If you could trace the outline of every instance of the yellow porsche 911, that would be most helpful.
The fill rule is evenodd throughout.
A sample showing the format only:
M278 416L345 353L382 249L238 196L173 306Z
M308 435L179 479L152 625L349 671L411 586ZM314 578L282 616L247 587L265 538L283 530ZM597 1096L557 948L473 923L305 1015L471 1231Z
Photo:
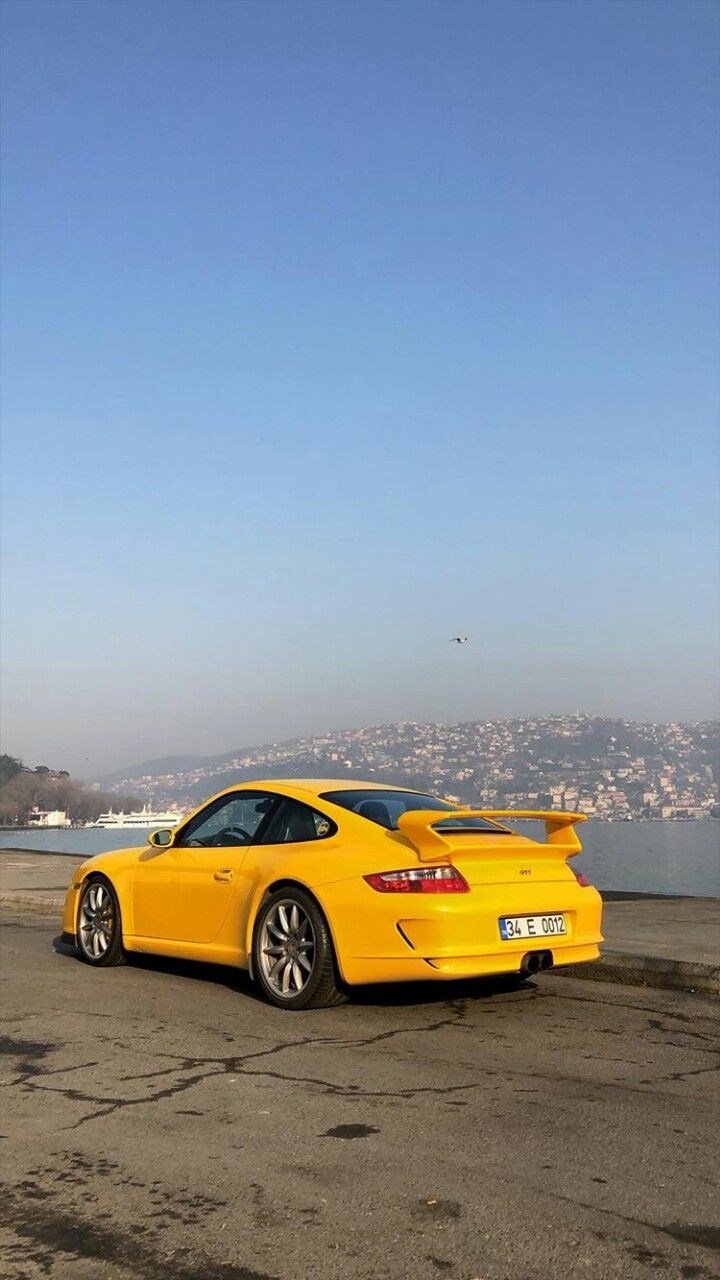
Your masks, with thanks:
M595 960L601 940L601 896L566 861L582 848L573 827L585 819L577 813L471 810L422 793L346 780L301 780L243 783L218 794L175 828L153 832L146 847L104 853L78 867L67 892L63 928L89 965L106 966L121 964L126 950L246 967L271 1003L291 1010L339 1003L347 985L516 973L526 976L555 966ZM497 819L544 819L546 842L535 842Z

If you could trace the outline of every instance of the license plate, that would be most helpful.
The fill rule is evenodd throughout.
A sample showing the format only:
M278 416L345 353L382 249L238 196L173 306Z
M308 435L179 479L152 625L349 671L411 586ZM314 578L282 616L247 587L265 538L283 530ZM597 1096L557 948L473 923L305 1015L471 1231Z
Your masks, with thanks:
M550 914L546 915L511 917L504 917L499 920L500 933L502 940L507 941L518 939L544 938L567 934L564 914Z

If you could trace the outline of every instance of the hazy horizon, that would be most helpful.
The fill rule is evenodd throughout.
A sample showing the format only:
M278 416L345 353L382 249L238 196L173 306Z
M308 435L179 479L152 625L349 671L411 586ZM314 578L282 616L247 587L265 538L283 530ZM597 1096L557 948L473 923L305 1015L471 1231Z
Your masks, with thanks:
M117 774L125 768L132 768L145 764L152 764L159 760L180 760L193 757L219 760L237 751L253 751L276 743L280 745L348 732L352 733L359 732L386 724L417 724L434 725L445 728L453 728L464 723L494 722L556 718L561 719L576 717L596 718L593 712L577 711L551 713L529 713L512 717L472 717L468 719L439 721L406 720L397 722L387 721L370 722L363 724L329 726L311 733L299 733L286 738L269 738L255 742L239 741L233 746L216 752L175 752L170 755L145 758L126 762L125 766L108 770L106 776ZM662 723L695 724L700 723L717 724L719 719L716 715L705 720L665 722L655 721L632 721L637 724ZM627 722L627 717L597 717L597 718Z
M571 711L657 722L718 717L718 7L702 0L475 3L259 3L6 0L3 9L3 750L89 777L159 756L212 753L344 727L401 720L462 720Z
M344 732L354 732L386 724L415 723L453 727L459 724L486 721L514 720L584 716L602 719L628 721L639 724L681 724L718 723L720 714L692 718L682 717L668 718L623 716L580 709L568 709L558 711L532 711L493 715L480 714L441 718L410 717L384 718L349 723L325 724L311 730L305 730L250 739L237 736L231 745L226 744L217 748L196 749L192 747L136 757L95 769L89 768L89 758L83 754L79 767L69 769L73 776L83 780L97 780L143 764L171 758L195 757L220 758L236 751L253 750L275 743L279 744ZM2 742L0 748L21 758L26 766L48 765L52 768L67 768L66 763L44 757L36 759L11 750L11 744Z

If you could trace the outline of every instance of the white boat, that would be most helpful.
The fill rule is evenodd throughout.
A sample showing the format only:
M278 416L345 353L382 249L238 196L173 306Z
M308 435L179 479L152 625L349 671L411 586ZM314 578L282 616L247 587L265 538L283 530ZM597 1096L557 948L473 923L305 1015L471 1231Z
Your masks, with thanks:
M154 812L149 805L145 805L141 810L127 813L121 810L116 812L111 809L100 815L96 821L87 823L85 827L110 829L131 828L147 829L154 827L162 827L175 826L181 819L183 815L180 811L169 810Z
M42 811L36 806L29 814L27 820L27 826L33 826L51 828L69 828L72 824L71 820L68 816L66 811L54 810Z

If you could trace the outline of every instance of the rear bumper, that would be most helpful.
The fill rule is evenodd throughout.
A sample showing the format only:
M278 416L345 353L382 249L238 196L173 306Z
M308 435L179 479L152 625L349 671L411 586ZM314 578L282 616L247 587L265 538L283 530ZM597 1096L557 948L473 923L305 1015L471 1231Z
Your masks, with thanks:
M523 960L529 951L518 952L428 959L410 959L352 960L345 966L341 966L344 978L350 984L416 981L450 981L464 978L487 977L521 973ZM599 945L567 946L561 949L556 945L549 947L539 943L536 950L552 952L553 968L598 960L600 954Z
M574 879L533 885L473 886L469 894L402 897L377 894L369 886L358 901L358 887L347 882L331 886L323 905L332 926L341 974L348 983L448 979L520 972L524 957L531 951L551 951L554 966L577 964L597 959L600 953L602 901L596 889L579 886ZM498 922L502 915L564 914L568 932L564 935L502 941Z
M577 946L568 945L560 947L555 939L544 939L532 944L526 942L525 948L520 954L514 953L510 955L499 953L488 956L430 960L426 962L430 968L436 970L435 975L449 978L520 972L525 956L533 950L539 952L550 952L552 959L552 967L581 963L598 959L600 954L598 944Z

